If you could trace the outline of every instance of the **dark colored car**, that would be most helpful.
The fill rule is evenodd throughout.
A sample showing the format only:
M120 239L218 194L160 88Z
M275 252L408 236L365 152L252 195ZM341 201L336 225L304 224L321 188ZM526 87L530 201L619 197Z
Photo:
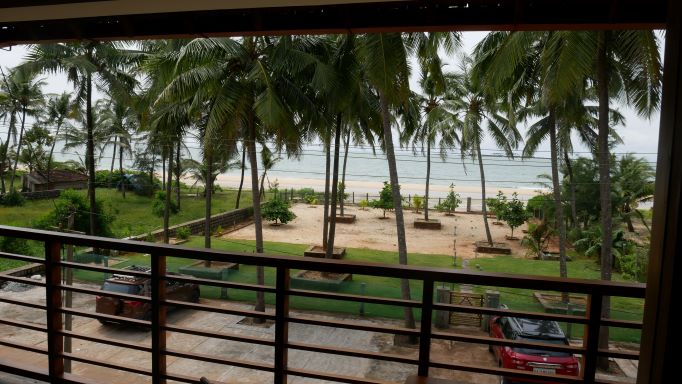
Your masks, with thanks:
M500 367L538 373L577 376L580 370L579 363L575 356L571 353L529 348L490 345L490 349L495 355ZM556 321L528 319L521 318L492 316L490 320L490 336L502 339L561 345L569 345L568 340ZM504 384L520 382L510 378L500 376L500 382ZM526 380L521 382L538 383L551 383L551 381Z
M124 299L106 296L96 296L96 312L104 314L124 317L143 320L151 320L151 303L147 303L140 301ZM151 281L149 278L122 274L114 274L112 277L105 280L102 287L103 291L142 296L151 296ZM178 301L199 302L200 290L197 284L174 281L166 281L166 299ZM149 267L132 266L122 269L122 273L126 270L141 272L149 272ZM168 273L167 275L171 276L175 273Z

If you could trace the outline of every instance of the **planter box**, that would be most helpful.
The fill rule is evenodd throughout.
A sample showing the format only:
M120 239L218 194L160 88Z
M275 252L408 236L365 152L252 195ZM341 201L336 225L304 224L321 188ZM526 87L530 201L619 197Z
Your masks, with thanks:
M230 274L239 270L239 264L234 263L218 262L214 261L211 263L211 267L204 267L204 261L199 261L189 265L179 268L179 272L182 274L190 275L195 277L216 280L226 280Z
M535 259L539 260L550 261L559 261L561 256L557 253L553 253L543 252L544 257L536 257ZM566 261L572 261L571 257L570 256L566 256Z
M427 221L423 219L415 219L414 222L414 227L416 228L423 229L440 230L442 227L440 220L436 219L430 219Z
M292 288L299 289L313 290L330 291L339 291L344 282L352 280L352 274L340 274L336 279L318 279L308 278L304 276L312 271L301 270L296 275L291 277L290 283Z
M336 219L336 223L343 223L347 224L354 223L356 220L356 215L348 214L342 215L344 216L337 215Z
M563 314L568 314L568 307L561 301L561 294L550 294L538 292L534 292L534 297L542 306L544 308L546 313ZM586 312L586 297L584 296L569 295L569 301L573 304L571 312L573 315L584 316Z
M314 245L308 248L304 253L304 257L325 258L326 253L323 247ZM346 251L346 247L334 247L332 258L335 259L342 259L345 255Z
M500 254L511 255L511 248L505 243L494 243L491 245L486 241L477 241L476 244L476 252L482 253L493 254Z

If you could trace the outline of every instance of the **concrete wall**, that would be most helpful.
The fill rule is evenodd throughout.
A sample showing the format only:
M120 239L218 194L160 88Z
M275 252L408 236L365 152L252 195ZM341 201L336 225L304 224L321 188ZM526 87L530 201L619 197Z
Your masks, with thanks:
M49 190L33 192L22 192L23 197L27 200L34 200L47 199L56 198L60 196L61 190L52 189L54 190Z

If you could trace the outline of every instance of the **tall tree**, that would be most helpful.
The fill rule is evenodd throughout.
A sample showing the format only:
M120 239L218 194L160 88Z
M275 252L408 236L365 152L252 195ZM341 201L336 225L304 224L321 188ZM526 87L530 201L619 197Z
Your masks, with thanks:
M54 140L52 143L48 157L47 170L47 176L48 188L52 188L49 185L51 181L51 173L55 146L60 137L60 133L64 127L71 128L69 120L75 113L74 106L71 100L71 95L64 91L62 94L53 96L48 99L45 124L49 127L54 127Z
M110 90L115 93L123 95L129 93L135 84L135 78L126 72L127 67L134 62L135 55L126 55L123 43L115 42L102 42L93 40L85 42L32 45L27 56L27 63L23 65L31 70L52 73L64 72L76 91L76 100L85 108L86 154L86 162L88 169L88 194L90 210L90 224L89 233L93 235L97 234L96 222L95 171L95 147L94 132L95 122L93 116L93 85Z
M134 109L130 105L128 101L114 95L108 95L107 99L98 100L96 106L99 111L97 118L97 125L96 129L102 131L100 135L104 139L99 143L102 149L99 153L103 153L106 147L112 146L114 155L118 150L119 170L121 181L121 187L122 195L125 199L126 193L126 180L124 179L123 164L125 153L132 157L132 141L133 135L137 127L137 116ZM112 168L115 154L112 160Z

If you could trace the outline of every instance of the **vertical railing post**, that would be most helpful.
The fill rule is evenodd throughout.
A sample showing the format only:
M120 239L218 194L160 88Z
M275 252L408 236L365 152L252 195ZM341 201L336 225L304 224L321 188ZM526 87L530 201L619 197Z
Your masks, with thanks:
M288 291L290 287L290 269L279 266L276 273L276 285L275 340L274 382L276 384L287 384L288 350L288 326L289 304L289 298Z
M166 256L154 253L151 254L151 295L152 303L151 308L152 358L152 384L166 384L166 356L165 352L166 346L166 333L165 329L166 321L166 306L161 303L165 300L166 292L166 282L164 278L166 274Z
M64 358L63 354L64 342L63 336L58 333L62 331L62 314L59 309L62 305L61 289L58 287L61 283L61 270L60 266L61 258L61 244L57 242L49 240L45 242L45 264L46 286L46 310L47 322L46 326L48 350L48 369L51 382L58 382L63 378L64 372Z
M594 293L589 296L588 310L587 314L588 322L585 327L583 338L583 342L586 347L586 352L584 356L583 367L583 382L587 384L594 383L597 365L601 319L603 296L599 293Z
M432 328L433 297L434 289L434 281L430 280L424 280L423 283L422 299L421 316L421 326L419 340L419 351L418 372L418 376L428 377L430 361L431 338Z

